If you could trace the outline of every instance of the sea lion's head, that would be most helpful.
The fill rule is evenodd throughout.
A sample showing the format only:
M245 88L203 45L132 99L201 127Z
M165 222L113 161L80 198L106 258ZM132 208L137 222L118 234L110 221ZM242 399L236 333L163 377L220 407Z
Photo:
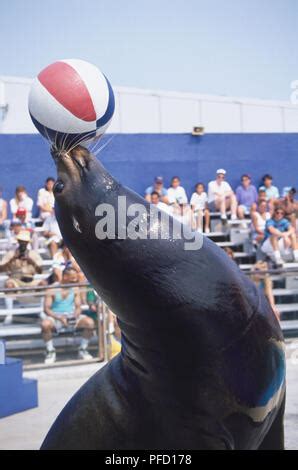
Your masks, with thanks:
M94 156L84 147L79 145L69 151L59 150L52 147L51 152L57 168L57 179L53 189L56 203L55 208L58 221L64 237L73 241L75 237L80 238L80 235L90 234L90 230L94 230L96 222L95 217L95 210L98 204L105 202L108 194L110 195L117 186L117 183L109 174Z

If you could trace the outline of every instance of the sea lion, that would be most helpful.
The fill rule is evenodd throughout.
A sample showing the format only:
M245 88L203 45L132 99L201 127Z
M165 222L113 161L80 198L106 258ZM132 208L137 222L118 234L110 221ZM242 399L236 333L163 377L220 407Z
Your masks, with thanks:
M145 227L148 221L150 205L142 198L116 181L91 153L79 146L69 152L51 151L57 165L58 177L54 190L58 223L66 243L89 280L106 303L117 315L122 333L122 351L79 390L61 412L45 439L41 449L283 449L283 418L285 398L285 359L282 333L276 317L264 296L215 243L202 236L202 246L195 250L184 249L190 234L185 227L181 240L170 235L176 221L170 216L170 232L164 239L154 239L157 229L166 229L161 212L159 220L149 227L152 238L132 239L123 237L123 228L128 227L133 217L126 216L124 222L117 222L119 214L118 201L125 196L128 208L131 204L141 204L146 207ZM114 208L116 217L114 237L100 239L97 229L102 207Z

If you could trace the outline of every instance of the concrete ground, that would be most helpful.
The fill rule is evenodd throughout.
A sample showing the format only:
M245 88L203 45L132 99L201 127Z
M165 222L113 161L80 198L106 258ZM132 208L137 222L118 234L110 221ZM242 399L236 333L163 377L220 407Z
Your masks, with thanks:
M77 366L65 367L26 372L24 376L38 379L39 407L4 418L0 419L0 449L12 450L13 449L39 449L40 446L46 434L57 415L69 399L87 379L103 366L102 362ZM287 371L287 383L288 381L286 415L285 422L286 444L286 449L298 449L298 343L296 343L297 347L288 350Z
M73 395L86 381L89 378L104 365L103 363L83 364L85 365L47 369L43 369L35 371L29 371L22 374L25 377L38 379L38 390L39 406L35 408L0 419L0 450L24 449L39 449L51 425L59 413L68 401Z

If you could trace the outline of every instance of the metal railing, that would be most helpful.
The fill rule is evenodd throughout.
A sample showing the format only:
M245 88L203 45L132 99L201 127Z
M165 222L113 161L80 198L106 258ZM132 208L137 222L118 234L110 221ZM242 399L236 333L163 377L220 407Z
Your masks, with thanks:
M39 315L39 318L33 326L40 326L42 313L44 313L42 302L39 303L39 306L34 306L34 300L42 301L45 295L48 290L68 289L79 288L79 295L84 294L94 288L88 283L74 283L70 284L55 284L43 286L34 286L10 288L2 288L0 292L0 298L4 299L11 298L21 304L16 308L0 308L0 318L10 315L15 316ZM111 335L109 331L109 320L112 313L108 307L96 293L96 318L95 325L93 329L97 337L98 358L107 361L111 359ZM78 334L81 329L69 327L61 330L61 334L67 334L74 336ZM7 327L0 324L1 337L5 337L5 331ZM81 304L82 314L88 310L88 304ZM26 336L26 332L22 333L18 331L14 336ZM9 329L13 329L17 324L9 325ZM24 301L30 299L30 306Z

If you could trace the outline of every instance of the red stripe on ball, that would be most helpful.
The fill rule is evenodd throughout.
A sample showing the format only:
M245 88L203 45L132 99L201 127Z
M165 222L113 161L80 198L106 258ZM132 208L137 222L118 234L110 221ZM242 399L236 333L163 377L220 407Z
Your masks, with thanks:
M96 115L90 94L84 82L75 69L65 62L59 61L48 66L39 73L38 78L41 83L56 100L76 117L88 122L96 120Z

